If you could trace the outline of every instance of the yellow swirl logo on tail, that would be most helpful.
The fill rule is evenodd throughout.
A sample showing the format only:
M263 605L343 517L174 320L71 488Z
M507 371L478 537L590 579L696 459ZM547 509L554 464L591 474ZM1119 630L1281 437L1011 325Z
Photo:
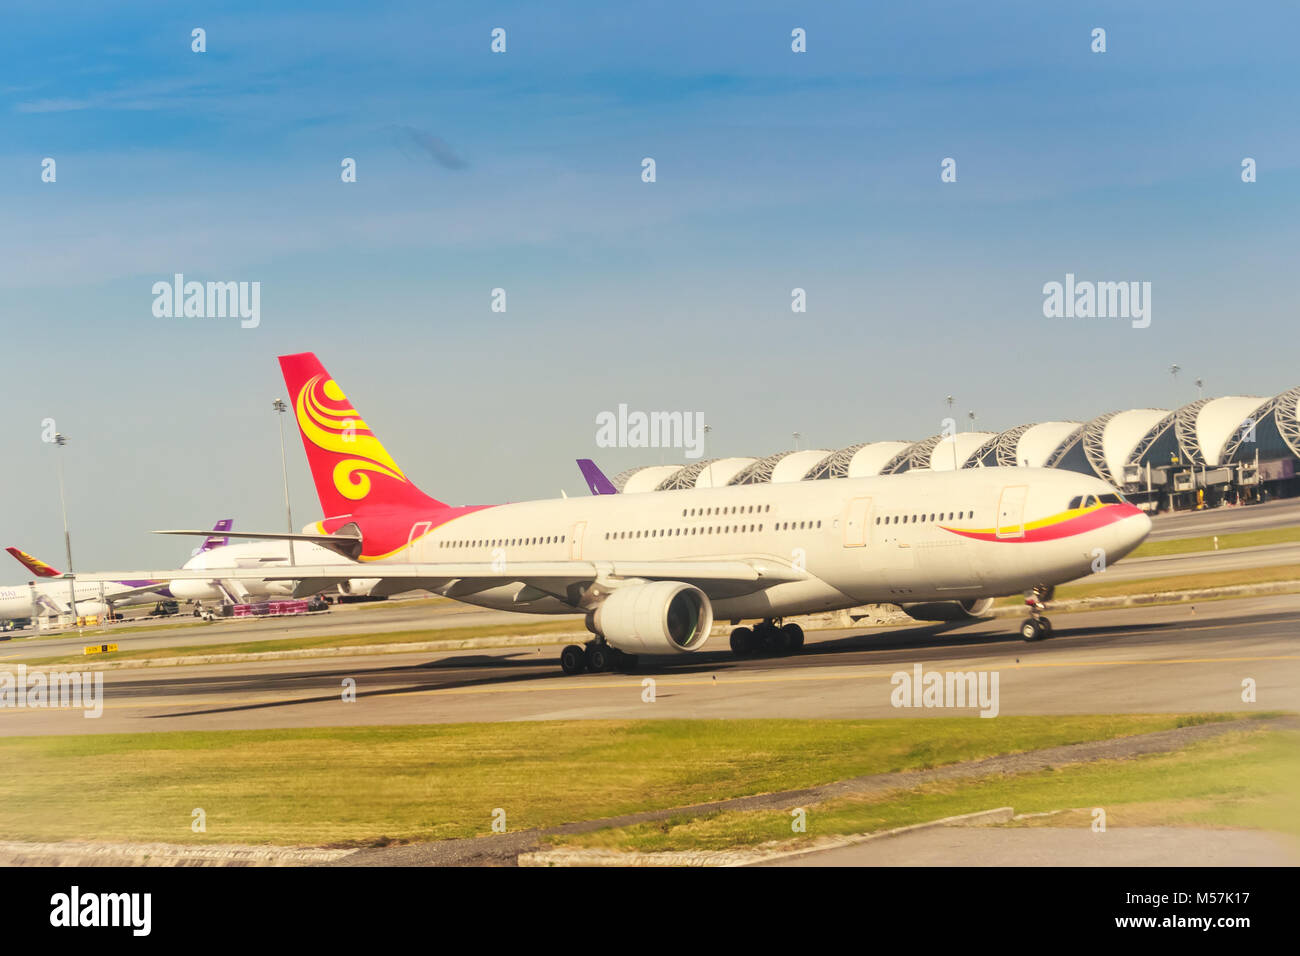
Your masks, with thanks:
M406 477L365 423L357 414L336 382L318 373L307 381L298 393L295 405L296 416L303 435L320 450L346 457L333 465L332 478L336 490L345 498L355 501L363 499L371 492L372 482L369 473L378 474L406 483Z

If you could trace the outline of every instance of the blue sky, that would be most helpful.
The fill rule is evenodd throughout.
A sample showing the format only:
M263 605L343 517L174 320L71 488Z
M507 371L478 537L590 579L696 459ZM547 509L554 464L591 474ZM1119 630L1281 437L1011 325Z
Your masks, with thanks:
M448 502L479 503L585 492L572 459L593 456L609 473L681 454L595 447L595 415L617 408L700 411L713 427L711 454L763 454L790 446L792 431L821 448L880 438L920 438L938 431L947 393L984 428L1191 400L1200 375L1209 394L1273 394L1295 384L1295 258L1300 138L1294 44L1300 14L1287 5L1133 4L906 4L867 9L858 4L440 4L69 4L6 12L0 85L0 305L5 361L1 540L63 562L53 452L38 439L46 416L68 435L69 506L80 568L175 564L191 546L146 532L234 516L239 528L281 527L278 445L270 400L283 392L275 355L314 349L416 483ZM1139 330L1118 319L1044 319L1041 287L1067 274L1153 283L1152 327ZM262 282L262 325L245 331L233 319L155 319L150 286L178 271L193 279ZM292 435L290 470L298 523L318 516L299 444ZM807 29L808 53L790 52L791 28ZM340 183L341 158L357 159L358 182ZM958 182L939 183L942 158L957 159ZM490 30L507 29L507 53L490 53ZM793 287L807 289L808 313L789 311ZM1240 182L1244 156L1258 161L1258 183ZM1092 28L1107 29L1107 53L1090 52ZM656 158L658 182L640 181L642 157ZM494 287L507 289L508 312L489 311ZM190 52L192 28L207 30L207 53ZM57 183L40 182L40 161L57 160Z

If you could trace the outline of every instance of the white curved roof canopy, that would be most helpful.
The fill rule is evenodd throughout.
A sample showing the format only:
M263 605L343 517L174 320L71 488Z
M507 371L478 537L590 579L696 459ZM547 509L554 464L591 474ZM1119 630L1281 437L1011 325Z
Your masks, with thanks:
M1169 414L1168 410L1150 409L1133 409L1116 413L1106 422L1101 442L1103 454L1112 481L1122 479L1124 468L1134 450L1151 429L1163 421Z
M1026 429L1020 436L1016 446L1016 464L1032 467L1043 467L1056 450L1080 427L1078 422L1053 421L1035 424Z
M954 470L954 440L956 447L956 467L961 468L970 457L991 439L996 438L998 433L986 432L960 432L953 436L948 436L938 439L930 453L928 466L932 471Z
M1271 401L1260 397L1230 396L1210 400L1200 407L1197 413L1195 430L1197 445L1204 462L1211 467L1221 464L1221 456L1227 442L1241 431L1247 420L1258 420L1257 412Z
M636 471L629 476L620 492L629 494L654 491L660 484L681 469L682 465L661 465L657 466L647 466Z
M695 488L723 487L729 483L739 472L753 464L758 459L750 457L732 457L719 459L710 463L703 468L697 476L694 483Z
M846 476L850 478L878 476L882 467L900 452L909 447L911 443L900 441L879 441L866 444L855 453L849 462Z
M830 450L820 450L814 449L791 452L780 459L773 468L770 479L772 483L799 481L803 479L811 469L832 453Z

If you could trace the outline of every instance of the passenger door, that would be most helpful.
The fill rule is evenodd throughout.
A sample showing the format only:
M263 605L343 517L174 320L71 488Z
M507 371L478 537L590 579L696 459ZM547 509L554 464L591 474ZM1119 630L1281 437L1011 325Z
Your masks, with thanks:
M843 544L844 548L862 547L867 544L871 517L872 497L858 497L850 500L847 505L844 513Z
M1006 486L1002 491L999 502L995 534L998 539L1024 538L1024 512L1027 495L1027 485Z

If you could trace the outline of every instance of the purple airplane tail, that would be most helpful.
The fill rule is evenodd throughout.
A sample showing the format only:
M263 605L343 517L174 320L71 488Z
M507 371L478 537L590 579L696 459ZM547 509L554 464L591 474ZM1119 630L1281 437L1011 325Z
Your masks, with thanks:
M192 557L219 547L223 547L229 544L229 537L221 534L223 532L229 532L233 526L233 519L225 518L218 521L212 528L213 534L205 538L201 545L192 552Z
M591 459L578 459L577 463L593 495L610 495L618 493L617 489Z

